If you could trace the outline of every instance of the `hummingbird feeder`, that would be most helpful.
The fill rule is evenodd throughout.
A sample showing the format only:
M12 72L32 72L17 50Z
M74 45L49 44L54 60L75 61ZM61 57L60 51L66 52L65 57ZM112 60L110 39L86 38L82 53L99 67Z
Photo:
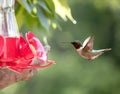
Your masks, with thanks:
M44 47L37 37L31 32L26 33L25 38L26 36L26 40L22 35L20 35L17 24L14 11L14 6L15 0L0 0L0 68L7 68L14 71L19 72L23 72L24 70L36 68L45 68L50 66L55 62L51 60L48 60L48 58L46 50L45 51ZM35 62L37 63L34 63Z

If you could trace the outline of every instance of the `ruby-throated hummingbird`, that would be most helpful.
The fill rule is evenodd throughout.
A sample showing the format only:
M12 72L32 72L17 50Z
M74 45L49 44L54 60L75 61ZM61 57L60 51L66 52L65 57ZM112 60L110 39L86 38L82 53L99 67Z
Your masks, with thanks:
M91 37L86 38L84 42L83 41L83 45L78 41L71 42L71 44L75 47L77 51L80 55L82 57L89 60L92 60L96 58L105 52L111 50L111 48L103 49L97 50L93 50L93 43L94 45L93 41L94 43L94 38L90 36Z

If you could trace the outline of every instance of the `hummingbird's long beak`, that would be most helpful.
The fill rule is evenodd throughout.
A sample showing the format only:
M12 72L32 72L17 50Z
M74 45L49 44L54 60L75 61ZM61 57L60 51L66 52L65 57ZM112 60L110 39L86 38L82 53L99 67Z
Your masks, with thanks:
M76 49L78 49L83 46L82 45L79 41L73 41L71 42L61 42L64 43L69 43L73 45Z
M61 42L64 43L72 43L70 42Z

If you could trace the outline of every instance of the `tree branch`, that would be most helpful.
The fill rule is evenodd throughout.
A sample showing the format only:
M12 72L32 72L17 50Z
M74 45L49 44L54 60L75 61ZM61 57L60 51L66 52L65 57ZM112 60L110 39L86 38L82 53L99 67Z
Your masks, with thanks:
M0 69L0 90L11 85L20 81L28 80L38 71L35 69L29 70L25 70L25 71L21 73L17 73L13 71L8 69L9 68L3 68L5 69Z

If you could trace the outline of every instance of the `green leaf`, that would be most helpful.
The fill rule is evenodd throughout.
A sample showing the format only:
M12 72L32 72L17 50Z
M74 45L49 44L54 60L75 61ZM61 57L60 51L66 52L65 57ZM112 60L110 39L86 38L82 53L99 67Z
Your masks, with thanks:
M67 21L67 17L68 18L75 24L76 24L76 22L72 16L71 11L66 1L67 0L52 0L54 1L55 9L56 13L62 18L65 20L63 21Z
M22 6L21 8L20 6L19 11L17 11L16 16L17 21L19 29L20 27L21 29L22 24L23 26L24 20L24 16L26 15L23 15L24 10Z
M28 0L18 0L18 1L30 14L32 12L32 8L28 2L26 1Z
M53 0L44 0L44 1L51 12L53 17L55 17L55 6Z
M48 7L47 7L45 2L41 1L38 1L38 5L40 5L46 12L51 13L51 12Z
M39 21L44 28L48 30L49 30L49 29L50 23L49 25L48 19L44 14L43 10L38 6L36 6L37 8L37 14Z

